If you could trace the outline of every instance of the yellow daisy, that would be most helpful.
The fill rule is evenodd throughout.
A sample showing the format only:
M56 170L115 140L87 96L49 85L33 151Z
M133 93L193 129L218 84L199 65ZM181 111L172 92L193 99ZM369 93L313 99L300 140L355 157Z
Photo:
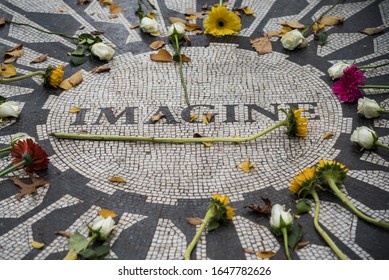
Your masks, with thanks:
M64 73L63 69L63 65L56 67L48 67L44 76L44 84L54 88L58 88L62 81Z
M315 185L315 172L316 168L314 167L307 167L307 168L294 177L291 181L289 188L289 190L293 192L294 193L300 193L305 190L308 191Z
M208 17L204 20L204 24L205 34L209 34L214 36L218 36L233 35L237 33L241 30L241 21L239 17L233 12L229 11L226 7L222 6L218 6L216 7L212 7L211 11L208 13Z

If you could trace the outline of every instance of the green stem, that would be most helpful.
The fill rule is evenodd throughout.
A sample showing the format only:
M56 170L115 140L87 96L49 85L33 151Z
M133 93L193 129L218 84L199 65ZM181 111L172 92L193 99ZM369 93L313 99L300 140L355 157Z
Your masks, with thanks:
M224 6L223 5L224 0L220 0L219 3L220 6Z
M176 55L178 55L179 59L179 69L181 84L183 88L184 92L184 96L185 102L188 106L190 105L189 96L188 98L187 87L184 78L182 66L182 57L180 51L180 47L178 39L178 35L174 35L176 47Z
M284 227L282 228L281 229L283 235L285 251L286 255L288 260L292 260L291 256L290 255L288 243L288 235L287 228Z
M287 120L283 120L285 121L278 122L264 130L254 135L247 137L243 138L223 137L213 137L191 138L161 138L155 137L133 136L109 135L82 134L72 133L52 133L51 136L61 139L90 140L99 141L143 141L147 142L168 143L201 143L206 142L210 143L219 142L227 142L238 143L251 141L264 135L281 126L285 126L287 124Z
M185 260L190 260L191 253L198 242L200 238L202 233L205 229L210 220L214 217L215 213L213 208L210 209L209 208L204 218L199 230L196 233L193 239L189 245L188 246L185 253Z
M317 18L315 18L314 22L308 26L308 27L301 31L302 35L303 34L309 30L309 29L313 27L313 25L319 21L329 12L341 1L339 0L337 0L332 6L325 11Z
M363 69L371 69L378 68L384 66L389 65L389 61L388 63L380 64L381 65L366 66L358 66L358 68Z
M41 32L48 34L57 35L65 38L74 39L78 39L78 37L75 37L71 35L67 34L51 32L47 31L29 24L25 23L15 22L6 20L6 23L18 25L25 26L27 26Z
M364 220L377 226L382 227L386 229L389 229L389 223L381 221L379 221L368 216L359 211L346 197L340 190L335 183L335 181L331 178L327 178L327 180L326 181L334 192L342 201L344 203L352 210L355 215Z
M1 171L0 172L0 178L3 177L9 173L16 170L22 166L26 163L26 160L22 160L22 161L5 169Z
M334 252L335 252L339 259L343 260L347 260L348 259L346 255L342 252L328 235L321 227L319 223L320 201L317 194L315 190L311 190L311 194L314 199L315 203L315 207L314 224L315 228L317 231L330 247Z
M364 86L358 86L358 88L368 88L383 89L389 89L389 85L366 85Z
M16 81L32 77L38 75L39 75L43 76L45 73L45 71L36 71L34 72L20 76L9 78L4 78L0 79L0 83L3 83Z
M0 149L0 153L10 151L12 148L12 146L7 147L2 149Z
M93 233L91 237L88 241L86 245L84 246L84 250L88 248L88 247L98 236L98 234L97 233Z
M383 147L384 148L389 149L389 146L381 143L377 141L373 144L375 144L375 146Z

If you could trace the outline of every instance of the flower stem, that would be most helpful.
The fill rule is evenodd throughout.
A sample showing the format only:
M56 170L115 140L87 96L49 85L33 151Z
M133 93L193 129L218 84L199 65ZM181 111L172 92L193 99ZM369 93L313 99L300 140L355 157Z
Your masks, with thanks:
M389 85L366 85L364 86L358 86L358 88L368 88L383 89L389 89Z
M72 133L52 133L51 136L61 139L90 140L101 141L143 141L147 142L168 143L199 143L208 142L212 143L217 142L227 142L238 143L251 141L264 135L281 126L285 126L287 124L287 120L283 120L285 121L278 122L264 130L254 135L247 137L243 138L223 137L213 137L191 138L163 138L153 137L133 136L111 135L82 134Z
M346 197L340 190L335 183L334 179L328 178L327 177L327 182L336 195L342 200L342 202L346 204L353 212L356 215L360 218L364 220L377 226L382 227L386 229L389 229L389 223L381 221L379 221L370 217L369 217L358 210Z
M98 236L98 234L97 233L93 233L91 237L88 241L86 245L84 246L84 250L88 248L88 247Z
M57 35L66 38L73 39L77 39L77 37L72 36L72 35L60 33L53 32L47 31L29 24L25 23L15 22L7 20L6 19L6 23L11 24L23 26L27 26L41 32L48 34Z
M219 3L220 6L224 6L223 5L224 0L220 0Z
M179 70L181 83L184 91L185 104L186 103L189 107L190 103L189 98L188 96L186 84L184 78L182 66L182 57L180 51L180 47L177 34L174 35L176 47L176 55L178 55L179 59Z
M384 66L389 65L389 61L388 63L380 64L380 65L364 66L358 66L358 68L363 69L371 69L378 68Z
M189 245L188 246L185 253L185 260L190 260L190 257L191 253L198 242L200 238L202 233L211 219L214 217L215 213L214 209L212 207L210 210L209 208L204 218L199 230L196 233L193 239Z
M313 27L314 24L318 22L329 12L341 1L339 0L337 0L332 6L325 11L317 18L315 18L313 23L308 26L308 27L301 31L302 35L303 34L309 30L309 29Z
M389 146L381 143L377 141L373 144L375 144L375 146L383 147L384 148L389 149Z
M8 78L4 78L0 79L0 83L3 83L16 81L32 77L38 75L39 75L43 76L45 73L45 71L36 71L34 72L20 76L16 77Z
M292 260L291 256L290 255L288 243L288 235L287 228L284 227L282 228L281 229L283 235L285 251L286 255L288 260Z
M5 169L1 171L0 172L0 178L3 177L9 173L16 170L20 167L23 166L26 162L26 160L22 160L22 161Z
M11 150L12 148L12 146L7 147L2 149L0 149L0 153L6 152Z
M321 227L319 224L319 219L320 205L320 201L318 196L315 190L311 190L311 194L314 199L315 203L315 207L314 224L315 228L317 231L322 237L334 252L335 252L339 259L343 260L347 260L348 259L346 255L342 252L328 235Z

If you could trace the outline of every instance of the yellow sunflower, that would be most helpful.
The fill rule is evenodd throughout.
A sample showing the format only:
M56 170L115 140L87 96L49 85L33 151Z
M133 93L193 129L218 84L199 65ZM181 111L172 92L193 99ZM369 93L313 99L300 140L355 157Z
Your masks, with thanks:
M303 118L301 117L301 113L305 111L307 109L297 109L289 108L289 110L288 111L283 109L282 110L287 116L287 124L286 122L287 129L286 133L288 136L292 136L305 137L308 135L308 130L307 126L308 122L308 118Z
M234 13L230 11L224 6L217 6L212 8L210 12L209 11L208 17L204 20L204 24L205 34L209 34L214 36L218 36L233 35L237 33L241 30L241 21L239 17Z
M235 208L229 207L231 206L226 206L226 219L230 219L229 220L233 218L235 215Z
M314 167L307 167L306 169L301 172L292 179L290 185L288 189L294 193L300 193L304 191L305 191L309 192L316 182L315 173L316 168Z
M327 185L329 180L331 180L338 186L342 185L344 181L346 178L348 170L344 165L334 160L320 160L318 164L317 165L317 174L319 178L319 179L323 185Z
M64 73L63 68L64 66L63 65L56 67L51 67L53 66L48 67L44 76L44 84L54 88L58 88L62 81Z
M228 196L227 195L215 194L214 194L212 198L214 199L212 200L216 200L218 201L225 206L229 203L230 200Z

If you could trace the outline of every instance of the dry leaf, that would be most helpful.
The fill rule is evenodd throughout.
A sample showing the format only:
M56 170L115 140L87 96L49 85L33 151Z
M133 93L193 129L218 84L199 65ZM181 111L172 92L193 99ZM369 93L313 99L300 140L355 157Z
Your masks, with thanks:
M154 50L157 50L161 48L165 45L165 42L161 40L157 40L159 41L155 41L149 45L150 48Z
M126 180L124 178L116 176L112 176L114 177L110 177L108 180L109 182L118 183L126 183Z
M165 115L161 113L154 115L151 117L151 121L154 123L158 122L159 120L165 117Z
M5 25L6 21L5 18L0 18L0 26L1 26Z
M202 27L198 24L187 23L186 25L185 23L185 30L190 32L191 31L202 29L200 28Z
M286 22L280 22L279 24L285 27L289 27L293 29L304 29L305 27L304 25L296 21L290 21Z
M90 0L78 0L78 3L81 5L88 3L90 3Z
M58 12L63 13L67 13L69 10L66 8L59 8L55 11Z
M337 16L324 16L326 17L322 17L319 21L320 24L327 26L332 26L337 25L344 22L344 18Z
M169 20L171 24L177 23L178 22L182 22L180 23L186 24L186 20L176 17L169 17Z
M159 32L153 32L149 34L153 36L155 37L159 37L161 34L161 32L157 31Z
M185 55L183 54L181 54L181 58L183 62L191 62L191 59Z
M159 50L157 54L150 54L150 59L154 61L163 62L172 62L174 61L173 58L167 50L162 49L160 50Z
M383 32L385 29L385 27L369 27L371 28L366 28L360 31L358 31L367 35L372 35Z
M33 183L28 184L24 182L19 178L15 177L11 179L15 185L19 186L21 188L20 193L16 194L15 197L18 201L19 200L24 196L28 194L36 194L37 192L37 188L41 187L49 183L48 182L48 181L42 178L38 177L34 177L33 175L29 175L30 179Z
M99 73L106 72L110 71L111 68L109 66L105 65L100 65L102 66L98 66L94 68L91 72L94 73Z
M208 4L206 4L202 6L202 10L208 10Z
M33 240L31 244L32 247L36 249L40 249L44 247L45 244L43 243L38 242Z
M190 21L191 20L195 20L199 18L195 15L191 15L189 16L184 17L186 18L186 20Z
M197 120L198 118L198 114L194 114L192 115L191 116L189 122L191 123Z
M255 255L260 258L264 259L268 259L276 255L276 253L272 251L259 251L261 252L256 252Z
M268 31L270 32L266 32L264 35L264 36L269 38L274 37L276 37L280 35L280 31Z
M201 225L202 223L202 219L198 217L190 217L192 218L187 218L185 219L189 224L194 225Z
M255 11L252 9L248 7L245 7L243 10L246 15L253 15Z
M81 83L83 79L83 75L81 71L78 71L69 78L69 83L74 87Z
M196 35L203 34L203 31L201 30L195 30L192 32Z
M294 246L294 250L299 250L310 244L310 241L306 240L302 241L300 241Z
M118 18L118 14L110 14L112 15L108 15L108 19L113 19Z
M0 72L0 76L7 78L11 77L16 76L16 68L11 64L5 64L1 63Z
M312 29L314 34L318 33L319 32L324 30L325 26L325 25L317 23L315 23L314 25L313 23Z
M68 90L72 88L73 87L71 83L70 83L68 79L64 80L63 80L59 86L61 88L65 90Z
M254 254L254 250L251 248L244 248L244 253L253 254Z
M248 160L246 161L241 164L237 165L237 167L241 169L246 173L250 173L251 171L254 167L255 166L251 164L250 160Z
M5 51L4 54L4 63L11 63L15 61L18 58L24 55L23 45L21 44L20 44L16 46L15 47Z
M104 32L102 31L96 30L94 31L93 31L89 34L96 36L104 34Z
M193 138L203 138L207 136L204 136L198 133L195 133L193 136ZM202 142L203 145L207 148L211 147L212 145L212 143L208 142Z
M241 17L241 13L237 11L234 11L235 14L239 17Z
M130 25L130 29L134 29L139 27L139 24L134 24L136 25Z
M156 12L150 12L145 16L152 19L155 19L157 16Z
M257 52L259 55L270 53L272 52L272 46L269 37L265 37L267 36L263 37L260 37L253 40L250 40L250 42L252 46Z
M74 107L70 109L69 112L72 113L76 113L80 112L81 108L79 107Z
M327 140L328 139L332 137L333 135L334 137L334 133L332 132L327 132L323 137L323 139Z
M29 63L39 63L44 61L47 60L48 56L47 52L46 54L43 54L37 57L32 61Z
M110 6L110 12L112 15L116 15L120 13L121 11L122 13L122 8L117 4L113 2Z
M271 201L267 198L265 198L261 197L265 205L263 208L261 207L257 204L252 203L247 206L245 206L245 208L247 207L254 211L255 212L262 215L271 215L272 205L271 206Z
M210 112L208 112L202 116L202 122L207 125L211 122L215 114Z
M56 235L62 236L68 238L70 238L73 234L72 232L68 231L59 231L55 233L57 234Z
M279 35L277 36L282 37L287 33L293 30L291 27L282 27L279 32Z
M99 0L99 3L103 6L105 6L113 4L113 0Z
M104 218L108 218L109 217L114 218L118 216L118 214L111 210L107 209L102 209L97 213Z

